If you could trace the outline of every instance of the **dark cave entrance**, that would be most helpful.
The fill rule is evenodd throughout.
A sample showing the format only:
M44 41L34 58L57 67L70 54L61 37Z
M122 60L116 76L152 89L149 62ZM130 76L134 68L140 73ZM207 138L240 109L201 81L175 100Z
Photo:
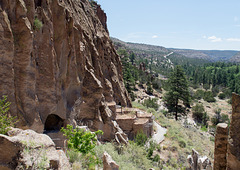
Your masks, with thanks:
M44 133L55 132L56 132L60 131L61 127L65 126L64 125L64 120L62 119L58 116L54 114L50 114L47 118L45 122L44 129Z
M40 7L41 7L42 3L42 0L35 0L35 8Z

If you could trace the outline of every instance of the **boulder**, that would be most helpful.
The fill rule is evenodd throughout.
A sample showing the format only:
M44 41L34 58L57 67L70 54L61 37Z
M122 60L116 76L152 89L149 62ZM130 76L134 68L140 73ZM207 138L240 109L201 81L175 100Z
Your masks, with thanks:
M117 164L107 152L104 152L102 159L103 161L103 170L118 170L119 169L119 165L117 165Z
M188 155L187 159L189 166L189 168L187 169L192 170L212 170L212 167L211 162L207 157L207 156L200 157L198 152L194 149L192 149L192 154L190 155Z
M54 143L49 136L43 134L39 134L31 130L24 130L13 128L8 132L8 135L0 135L0 169L32 169L36 169L43 168L47 169L51 168L58 169L70 169L70 165L68 160L65 154L62 150L56 150Z

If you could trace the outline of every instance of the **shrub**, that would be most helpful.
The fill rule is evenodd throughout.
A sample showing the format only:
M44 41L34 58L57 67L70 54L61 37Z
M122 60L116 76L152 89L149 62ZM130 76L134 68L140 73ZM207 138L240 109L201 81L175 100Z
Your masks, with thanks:
M193 116L197 121L205 126L207 126L207 122L209 119L209 117L205 111L203 105L201 104L195 104L197 105L193 106L192 111L193 112Z
M224 114L222 114L221 117L222 122L226 123L230 123L228 122L230 121L228 115Z
M204 100L208 102L216 102L216 100L213 96L212 92L210 91L206 91L204 94Z
M218 95L219 99L225 99L226 97L225 93L221 93Z
M218 92L219 94L219 86L214 86L212 89L212 94L215 98L217 95Z
M141 132L138 132L135 138L135 143L140 146L144 146L147 140L148 140L147 136L142 132L144 131L139 131Z
M219 108L215 110L215 114L211 120L212 124L216 126L217 124L222 122L221 116L220 112L221 114L221 108L220 110Z
M196 104L196 105L192 107L193 116L198 122L202 122L203 115L205 111L203 105L201 104Z
M157 103L157 98L152 98L154 99L149 98L149 99L144 100L143 105L147 107L148 108L155 108L153 109L158 110L159 105Z
M147 88L147 92L146 93L150 95L154 94L153 93L153 89L150 83L149 85L148 83Z
M204 84L203 87L206 91L207 90L210 88L210 85L208 84Z
M96 142L97 140L96 135L100 134L104 134L103 133L101 130L95 131L97 132L84 131L84 129L77 128L75 129L74 130L73 126L68 124L66 128L67 129L63 128L61 130L67 138L68 139L67 144L68 142L68 148L73 150L72 154L72 161L75 161L78 157L79 156L75 153L73 152L77 152L81 153L84 158L85 162L85 166L83 167L87 167L89 169L96 164L99 164L99 160L95 157L94 147L96 146Z
M226 98L231 98L232 94L232 93L231 89L225 88L224 90L223 88L223 93L224 93Z
M10 130L8 129L16 123L15 118L16 120L16 117L12 117L8 112L9 111L9 107L11 103L7 101L7 96L3 96L2 100L1 98L0 101L0 134L5 134Z
M178 141L179 145L181 148L185 148L186 146L186 142L182 140Z
M206 126L202 126L201 129L202 131L207 132L208 130Z
M98 134L102 134L104 133L100 130L97 131L93 133L89 131L84 131L84 129L77 128L75 129L74 130L73 126L68 124L66 129L62 127L61 132L65 133L64 134L64 136L66 136L68 140L68 147L69 149L73 149L84 154L86 154L90 152L92 152L93 149L96 145L96 140L97 142L96 135Z
M201 99L204 97L204 91L199 89L199 90L196 91L193 97L196 99L200 100Z
M34 23L34 30L40 30L41 29L43 25L41 21L37 18L35 18Z

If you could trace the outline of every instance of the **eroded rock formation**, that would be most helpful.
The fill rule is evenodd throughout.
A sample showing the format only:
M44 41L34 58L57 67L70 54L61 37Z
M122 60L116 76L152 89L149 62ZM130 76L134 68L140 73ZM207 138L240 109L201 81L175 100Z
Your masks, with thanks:
M65 154L62 150L56 150L55 145L49 136L43 134L39 134L31 130L24 130L13 128L8 132L8 136L0 134L0 144L1 142L0 149L0 169L8 170L15 169L70 169L70 165L68 159Z
M103 170L119 170L119 166L112 158L107 152L104 152L102 159L103 161Z
M131 104L123 83L121 62L108 35L106 23L106 16L99 6L94 10L88 0L56 0L52 1L46 0L36 0L32 1L26 0L0 0L0 96L7 95L12 104L10 110L13 115L17 115L20 120L18 126L22 128L30 128L38 132L43 132L44 130L59 130L60 127L69 122L74 123L74 118L80 124L87 124L91 130L101 129L109 133L104 133L103 139L107 140L114 139L115 135L119 128L115 122L114 117L115 113L108 107L108 103L120 103L124 106L130 106ZM48 123L44 126L48 119L54 119L54 125Z
M239 133L240 127L240 96L234 93L233 92L232 99L232 114L231 123L229 129L229 133L228 146L227 151L228 149L227 156L227 169L230 170L235 170L240 168L240 131Z
M199 153L194 149L192 149L192 154L188 156L188 158L187 159L189 164L189 168L186 169L190 170L212 170L212 166L211 162L207 157L207 156L200 157Z
M226 124L218 124L217 127L215 138L215 144L214 163L214 168L215 170L219 169L238 170L240 166L240 132L239 134L240 126L240 96L234 93L232 95L232 114L230 126L229 129Z
M226 159L227 148L228 138L228 125L224 123L221 123L217 125L216 129L215 142L214 159L214 170L225 169L226 169L227 162Z

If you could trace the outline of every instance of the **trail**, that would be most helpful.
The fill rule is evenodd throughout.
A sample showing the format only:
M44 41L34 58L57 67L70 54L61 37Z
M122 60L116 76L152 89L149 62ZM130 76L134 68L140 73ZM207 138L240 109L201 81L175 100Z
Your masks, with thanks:
M170 53L164 56L163 57L167 60L169 64L173 67L173 64L171 60L167 58L169 56L174 53L172 52L170 52Z
M158 122L153 121L153 125L157 128L156 131L156 133L152 136L152 140L153 140L158 144L162 142L164 140L165 136L164 135L166 134L167 130L168 129L164 128L157 123Z

